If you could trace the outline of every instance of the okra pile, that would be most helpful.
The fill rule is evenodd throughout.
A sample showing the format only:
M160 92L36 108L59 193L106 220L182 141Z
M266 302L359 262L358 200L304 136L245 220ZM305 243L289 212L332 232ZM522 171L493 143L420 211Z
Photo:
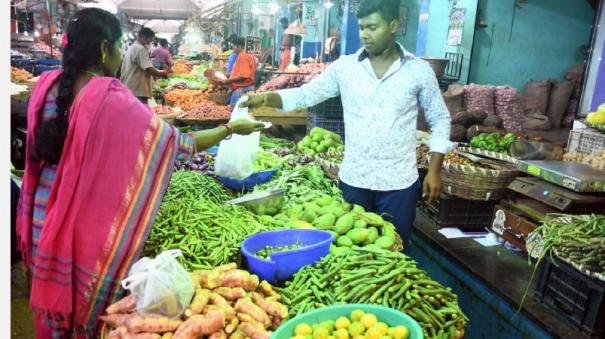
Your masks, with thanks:
M457 297L451 290L432 280L426 272L416 267L416 263L402 253L379 249L353 248L348 251L329 255L323 258L315 267L307 266L295 274L293 280L286 283L285 287L278 290L289 309L289 318L311 310L334 304L365 303L378 304L405 312L419 322L427 338L461 338L464 334L464 328L468 320L459 307Z

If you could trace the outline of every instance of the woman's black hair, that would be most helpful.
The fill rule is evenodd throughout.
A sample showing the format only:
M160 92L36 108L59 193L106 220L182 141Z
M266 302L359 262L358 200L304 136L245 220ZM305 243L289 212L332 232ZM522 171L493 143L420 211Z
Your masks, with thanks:
M36 130L36 136L35 151L32 156L38 161L44 160L50 163L55 164L59 162L61 156L68 127L69 111L74 99L74 83L81 72L102 62L102 45L103 41L113 44L122 37L122 31L120 23L116 17L107 11L95 8L87 8L76 13L69 22L66 32L68 41L64 49L62 63L63 72L60 76L58 81L58 95L56 99L57 111L57 116L47 121L41 121Z
M394 20L399 20L399 14L400 0L362 0L357 11L357 18L366 17L374 13L378 13L385 21L390 22Z
M165 39L161 39L160 38L159 43L162 47L167 48L168 46L168 41Z

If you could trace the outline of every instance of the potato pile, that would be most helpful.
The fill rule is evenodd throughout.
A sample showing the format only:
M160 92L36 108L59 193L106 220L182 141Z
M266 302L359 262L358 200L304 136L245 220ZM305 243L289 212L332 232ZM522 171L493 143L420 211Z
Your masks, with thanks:
M237 269L236 263L230 263L208 271L203 270L190 273L196 292L190 305L180 319L171 319L160 316L136 314L136 298L131 295L106 308L107 315L100 318L113 329L109 332L108 339L151 338L195 339L199 338L216 339L243 339L249 337L257 339L269 339L272 332L288 314L288 308L280 303L281 296L273 290L271 285L246 271Z
M589 165L597 169L605 170L605 149L599 152L589 155L583 154L576 152L572 152L566 153L563 157L563 161L580 163L584 164Z

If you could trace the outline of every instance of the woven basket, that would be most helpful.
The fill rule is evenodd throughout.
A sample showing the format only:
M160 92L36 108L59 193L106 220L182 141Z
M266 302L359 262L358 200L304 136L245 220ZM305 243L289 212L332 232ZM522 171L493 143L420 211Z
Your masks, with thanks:
M519 176L520 172L515 169L505 170L486 169L482 168L452 164L445 161L442 168L441 175L443 181L445 193L469 200L480 200L485 201L500 200L505 196L508 186L515 178Z
M218 105L227 105L229 96L227 93L211 93L213 94L208 94L208 96L210 99L211 100Z

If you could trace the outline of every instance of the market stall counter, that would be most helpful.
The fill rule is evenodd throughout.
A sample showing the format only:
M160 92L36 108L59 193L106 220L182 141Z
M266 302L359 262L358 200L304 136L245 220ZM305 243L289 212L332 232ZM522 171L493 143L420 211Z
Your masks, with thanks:
M528 284L532 270L528 264L526 257L506 249L501 246L484 247L471 238L446 239L439 231L439 227L419 212L413 228L410 256L437 281L452 288L459 297L460 307L466 310L471 321L464 336L469 338L586 338L578 331L560 319L551 311L534 299L533 293L538 277L534 278L527 297L524 302L521 313L514 317Z

